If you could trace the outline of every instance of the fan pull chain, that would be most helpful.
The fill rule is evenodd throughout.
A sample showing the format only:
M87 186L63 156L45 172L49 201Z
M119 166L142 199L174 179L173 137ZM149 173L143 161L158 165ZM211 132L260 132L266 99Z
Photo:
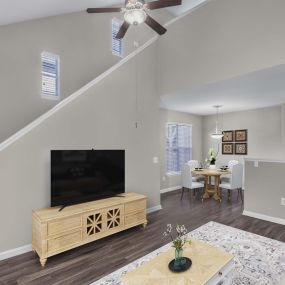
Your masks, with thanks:
M135 89L136 94L135 101L136 117L135 127L137 130L138 126L138 95L138 91L139 93L138 86L138 55L137 50L139 46L139 45L138 41L134 41L134 45L136 53L135 58L135 82L136 80Z

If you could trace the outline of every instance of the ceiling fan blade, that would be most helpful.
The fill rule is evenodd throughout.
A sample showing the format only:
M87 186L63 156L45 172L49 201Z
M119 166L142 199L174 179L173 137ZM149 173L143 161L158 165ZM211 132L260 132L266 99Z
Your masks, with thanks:
M161 1L156 1L150 2L145 4L147 8L151 10L163 8L168 7L180 5L182 4L182 0L159 0Z
M111 7L107 8L88 8L87 11L89 13L106 13L121 12L122 10L123 9L118 7L114 8Z
M121 27L120 28L120 29L117 34L115 38L118 39L122 39L125 35L130 25L128 22L124 21Z
M162 34L166 33L167 29L166 29L160 24L151 17L148 14L147 17L145 21L146 24L154 30L160 35L164 35Z

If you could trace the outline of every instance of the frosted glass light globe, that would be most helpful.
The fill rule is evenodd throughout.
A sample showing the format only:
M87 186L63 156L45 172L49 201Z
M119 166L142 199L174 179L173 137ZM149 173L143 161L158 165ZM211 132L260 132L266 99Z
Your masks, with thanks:
M140 9L132 9L134 10L126 11L126 13L125 11L124 18L129 24L134 25L138 25L142 23L146 20L146 16L147 16L144 10Z
M224 135L225 134L219 133L215 133L211 134L211 137L214 139L222 139Z

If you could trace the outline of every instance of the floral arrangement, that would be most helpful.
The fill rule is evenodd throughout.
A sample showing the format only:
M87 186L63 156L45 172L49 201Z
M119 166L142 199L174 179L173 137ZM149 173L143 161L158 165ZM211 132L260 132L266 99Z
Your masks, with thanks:
M166 231L163 234L164 237L166 237L170 236L173 245L171 246L173 247L177 250L180 251L182 250L184 245L187 243L191 244L191 240L188 240L186 235L188 231L184 225L177 225L175 229L176 235L176 237L175 238L172 232L172 225L168 223Z
M211 164L212 165L214 165L217 159L217 157L218 153L215 153L214 149L212 148L210 148L208 152L208 159L207 157L205 161Z

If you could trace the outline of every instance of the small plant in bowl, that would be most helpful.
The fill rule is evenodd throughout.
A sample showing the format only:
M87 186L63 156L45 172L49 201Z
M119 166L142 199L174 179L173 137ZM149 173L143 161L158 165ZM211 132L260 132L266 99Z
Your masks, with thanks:
M177 267L180 267L184 261L183 254L183 248L186 243L191 244L191 240L188 239L186 235L188 231L184 225L178 225L176 226L174 232L171 224L168 224L166 230L163 234L164 237L170 237L172 241L172 247L175 248L175 261L174 265Z

